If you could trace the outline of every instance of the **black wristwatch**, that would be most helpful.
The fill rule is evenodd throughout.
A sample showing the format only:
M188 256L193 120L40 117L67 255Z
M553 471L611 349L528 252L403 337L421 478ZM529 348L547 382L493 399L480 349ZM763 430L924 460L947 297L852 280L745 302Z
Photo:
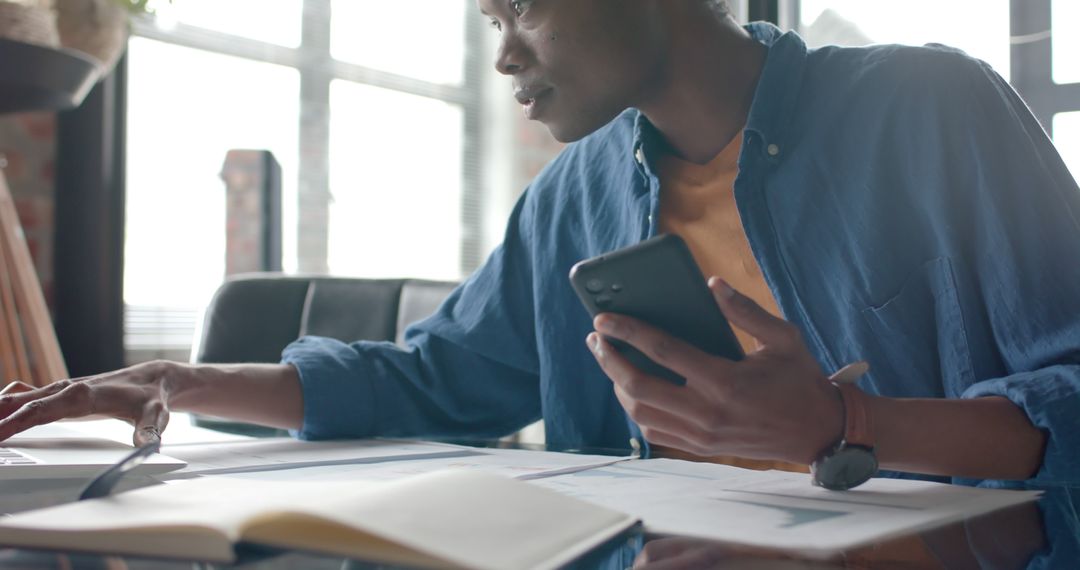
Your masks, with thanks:
M878 472L878 463L874 450L872 427L870 419L867 395L851 382L833 382L843 403L844 415L844 431L840 441L822 452L810 466L814 484L832 490L847 490L863 484Z

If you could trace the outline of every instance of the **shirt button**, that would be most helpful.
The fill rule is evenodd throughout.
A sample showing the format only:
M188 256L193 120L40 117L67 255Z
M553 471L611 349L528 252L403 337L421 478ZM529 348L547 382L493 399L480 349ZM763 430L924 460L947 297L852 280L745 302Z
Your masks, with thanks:
M639 147L635 152L635 157L636 161L640 164L644 164L644 157L643 150Z
M767 152L769 155L774 157L780 154L780 149L778 145L774 144L769 144L767 147Z

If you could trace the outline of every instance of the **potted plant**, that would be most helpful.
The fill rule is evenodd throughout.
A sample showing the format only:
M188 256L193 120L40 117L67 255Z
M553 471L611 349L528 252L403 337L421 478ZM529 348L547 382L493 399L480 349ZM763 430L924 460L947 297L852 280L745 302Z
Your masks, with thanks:
M51 4L49 0L0 0L0 38L49 47L57 48L60 44L56 23L51 10Z
M123 52L130 32L129 19L153 13L150 0L54 0L61 44L65 47L82 51L101 61L107 70L111 70Z

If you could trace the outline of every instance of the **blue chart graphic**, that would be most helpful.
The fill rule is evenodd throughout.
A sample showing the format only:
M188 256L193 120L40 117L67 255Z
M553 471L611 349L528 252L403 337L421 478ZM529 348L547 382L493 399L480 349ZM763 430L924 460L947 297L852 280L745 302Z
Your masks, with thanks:
M716 498L717 501L744 504L759 507L772 509L780 511L788 515L791 519L785 524L781 525L781 528L791 528L806 524L813 523L849 514L845 512L784 506L766 503L745 500L727 499Z

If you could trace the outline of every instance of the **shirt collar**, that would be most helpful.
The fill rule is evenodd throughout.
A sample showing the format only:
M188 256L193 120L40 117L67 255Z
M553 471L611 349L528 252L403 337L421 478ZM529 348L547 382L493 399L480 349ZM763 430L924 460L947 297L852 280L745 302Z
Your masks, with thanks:
M789 125L795 109L802 83L807 55L807 48L802 38L793 32L783 32L773 24L765 22L755 22L744 26L751 36L768 48L768 54L757 86L745 129L746 136L755 135L761 138L760 148L768 160L779 160L785 150L785 125ZM649 171L649 164L656 155L660 135L643 114L635 110L634 142L632 148L639 171L647 175Z

